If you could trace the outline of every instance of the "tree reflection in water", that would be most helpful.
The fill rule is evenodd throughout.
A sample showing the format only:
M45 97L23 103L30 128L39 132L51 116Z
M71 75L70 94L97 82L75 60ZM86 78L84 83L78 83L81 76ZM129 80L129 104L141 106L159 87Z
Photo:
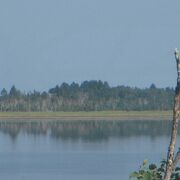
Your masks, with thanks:
M11 120L2 120L0 123L0 132L10 135L11 139L16 139L19 133L23 133L36 136L41 135L48 136L49 134L52 138L65 140L68 139L72 139L74 140L79 139L91 141L99 141L106 140L111 137L116 137L120 138L124 137L147 136L149 136L153 138L157 136L166 136L170 135L170 121L146 121L148 120L142 121L133 121L127 120L123 121L113 120L83 120L75 121L66 120L62 121L54 120L35 120L29 121L17 120L19 121ZM180 126L177 133L180 134Z

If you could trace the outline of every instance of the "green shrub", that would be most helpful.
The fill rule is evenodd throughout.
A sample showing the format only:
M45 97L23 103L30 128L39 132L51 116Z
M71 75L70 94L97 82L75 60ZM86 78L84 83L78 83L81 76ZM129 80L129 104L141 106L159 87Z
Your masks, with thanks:
M139 171L136 171L132 173L131 172L130 179L139 180L162 180L162 179L164 176L166 165L166 161L164 160L161 161L160 166L161 167L157 167L157 165L153 164L148 165L148 161L146 160L144 160L143 164L140 166ZM171 177L171 180L180 180L180 167L176 167Z

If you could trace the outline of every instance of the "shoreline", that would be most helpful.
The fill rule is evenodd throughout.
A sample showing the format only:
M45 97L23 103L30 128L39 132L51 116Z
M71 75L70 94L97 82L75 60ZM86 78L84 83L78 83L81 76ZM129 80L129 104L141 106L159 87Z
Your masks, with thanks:
M86 112L80 111L82 112L0 112L0 121L5 120L171 120L172 118L172 111L98 111Z

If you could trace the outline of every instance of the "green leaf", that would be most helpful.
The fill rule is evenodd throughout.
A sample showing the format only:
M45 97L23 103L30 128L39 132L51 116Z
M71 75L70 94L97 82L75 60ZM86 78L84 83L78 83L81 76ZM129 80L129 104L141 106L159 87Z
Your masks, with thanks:
M165 169L161 167L162 168L158 168L158 172L165 172Z
M152 176L150 172L146 172L143 177L143 180L152 180Z
M139 174L140 175L136 178L141 179L143 178L143 175Z
M139 172L142 176L145 172L144 170L139 170Z
M166 164L166 160L164 158L161 162L161 166L167 165Z
M156 179L161 180L162 179L162 175L159 173L156 174Z
M150 170L154 170L158 167L154 164L150 164L149 167Z
M131 178L135 178L136 177L137 178L140 174L139 173L135 171L136 172L134 172L128 177Z
M175 170L176 171L180 171L180 167L176 167Z

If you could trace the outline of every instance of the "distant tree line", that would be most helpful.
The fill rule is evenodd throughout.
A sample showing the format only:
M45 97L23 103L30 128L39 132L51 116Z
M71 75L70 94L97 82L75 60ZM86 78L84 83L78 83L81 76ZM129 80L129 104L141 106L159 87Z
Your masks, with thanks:
M110 87L108 83L100 81L93 80L91 81L85 81L79 85L78 83L66 84L68 83L63 83L52 88L47 92L46 91L42 92L35 91L26 93L19 90L13 85L9 92L4 88L2 89L0 99L0 111L90 111L113 110L124 110L128 111L133 110L171 110L173 106L174 89L169 87L165 88L158 88L153 84L148 88L141 89L136 87L122 86Z

